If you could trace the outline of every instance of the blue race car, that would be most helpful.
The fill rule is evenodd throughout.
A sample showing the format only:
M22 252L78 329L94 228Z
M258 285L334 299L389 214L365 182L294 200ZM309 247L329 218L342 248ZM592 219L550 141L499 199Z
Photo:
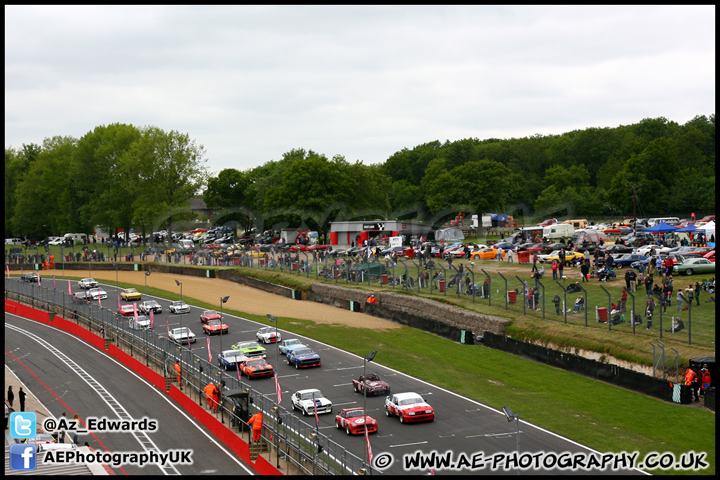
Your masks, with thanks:
M236 365L245 361L249 358L243 354L240 350L227 350L218 354L218 360L219 366L227 370L231 369L235 369L238 367Z
M287 339L280 342L278 347L280 354L286 355L290 350L303 347L308 347L298 339L292 338L294 339Z
M301 368L317 366L321 366L321 361L320 356L308 347L291 349L287 354L287 364L296 366L294 368Z

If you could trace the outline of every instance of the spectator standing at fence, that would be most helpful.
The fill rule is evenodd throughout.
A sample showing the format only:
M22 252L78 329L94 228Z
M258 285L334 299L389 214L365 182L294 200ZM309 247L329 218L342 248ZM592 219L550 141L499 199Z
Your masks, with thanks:
M559 265L557 261L558 260L553 260L551 267L553 278L553 280L558 280L558 269Z
M694 288L696 304L698 306L700 306L700 294L702 289L700 284L701 283L697 282L695 284L695 290Z
M581 269L582 281L585 282L589 282L588 275L589 277L589 260L587 259L583 259L580 269Z
M556 315L560 315L561 311L560 310L560 306L561 300L558 294L556 293L552 301L552 302L555 306Z
M531 272L537 272L537 261L538 259L537 252L534 252L533 255L532 260L533 264Z
M627 298L628 294L627 293L627 289L623 288L619 304L618 306L619 310L624 311L626 306Z
M177 359L174 366L175 372L176 370L177 381L179 388L182 389L181 379L182 371L181 366L178 360Z
M510 263L514 263L513 256L513 252L510 248L507 252L506 259L507 262Z
M7 398L8 402L11 409L13 407L14 397L14 393L11 386L8 387Z

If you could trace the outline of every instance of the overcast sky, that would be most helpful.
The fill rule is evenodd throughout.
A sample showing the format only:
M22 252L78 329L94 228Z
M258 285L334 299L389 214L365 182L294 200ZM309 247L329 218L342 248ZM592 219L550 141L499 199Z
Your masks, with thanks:
M123 123L184 132L206 148L208 169L215 174L224 168L251 169L297 147L368 164L382 163L395 152L435 140L510 138L555 134L592 127L616 127L662 116L681 125L697 115L715 114L715 6L418 6L180 6L5 6L5 146L16 148L58 135L79 138L100 125Z

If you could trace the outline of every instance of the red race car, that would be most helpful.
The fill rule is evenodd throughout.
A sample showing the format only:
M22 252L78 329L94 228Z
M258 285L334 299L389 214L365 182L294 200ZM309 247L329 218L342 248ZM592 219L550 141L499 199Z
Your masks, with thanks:
M419 394L412 392L405 392L392 395L386 397L385 408L386 416L398 416L401 423L423 421L430 421L434 420L434 408L427 404Z
M371 373L366 375L362 375L357 379L352 380L354 390L359 393L363 393L363 389L367 388L366 396L375 395L390 395L390 387L387 382L381 380L379 376L375 373Z
M336 417L335 424L338 429L344 429L348 435L357 434L364 434L365 430L365 425L367 424L368 433L374 433L378 431L378 425L376 420L369 416L363 416L363 407L355 407L357 408L342 409Z
M131 304L125 304L127 305L123 305L118 309L118 313L119 313L124 316L133 316L133 305Z
M213 310L206 310L200 315L200 319L202 323L206 323L210 320L214 319L221 320L221 316L220 315L217 311Z
M274 370L272 366L263 358L250 358L242 363L240 366L240 371L250 379L271 376L273 376Z
M207 323L203 325L203 330L207 335L222 334L226 334L229 332L229 328L227 324L225 324L218 319L210 319Z

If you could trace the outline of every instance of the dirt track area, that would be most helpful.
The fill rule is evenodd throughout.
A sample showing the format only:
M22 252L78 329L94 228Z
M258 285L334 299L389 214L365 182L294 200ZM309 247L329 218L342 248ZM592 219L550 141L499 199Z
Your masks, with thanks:
M220 308L220 297L230 296L223 308L258 315L272 314L277 317L291 318L309 320L321 323L359 326L378 330L400 328L400 325L390 321L359 313L315 302L294 300L235 283L228 280L205 278L153 272L147 279L148 286L180 294L180 288L176 285L175 280L181 281L183 297L198 299ZM144 272L120 271L117 275L118 282L137 285L142 294L145 283ZM116 271L93 271L91 276L102 283L114 286L116 279ZM44 278L61 275L61 271L46 270L40 273ZM83 275L82 271L66 271L66 273L79 277Z

